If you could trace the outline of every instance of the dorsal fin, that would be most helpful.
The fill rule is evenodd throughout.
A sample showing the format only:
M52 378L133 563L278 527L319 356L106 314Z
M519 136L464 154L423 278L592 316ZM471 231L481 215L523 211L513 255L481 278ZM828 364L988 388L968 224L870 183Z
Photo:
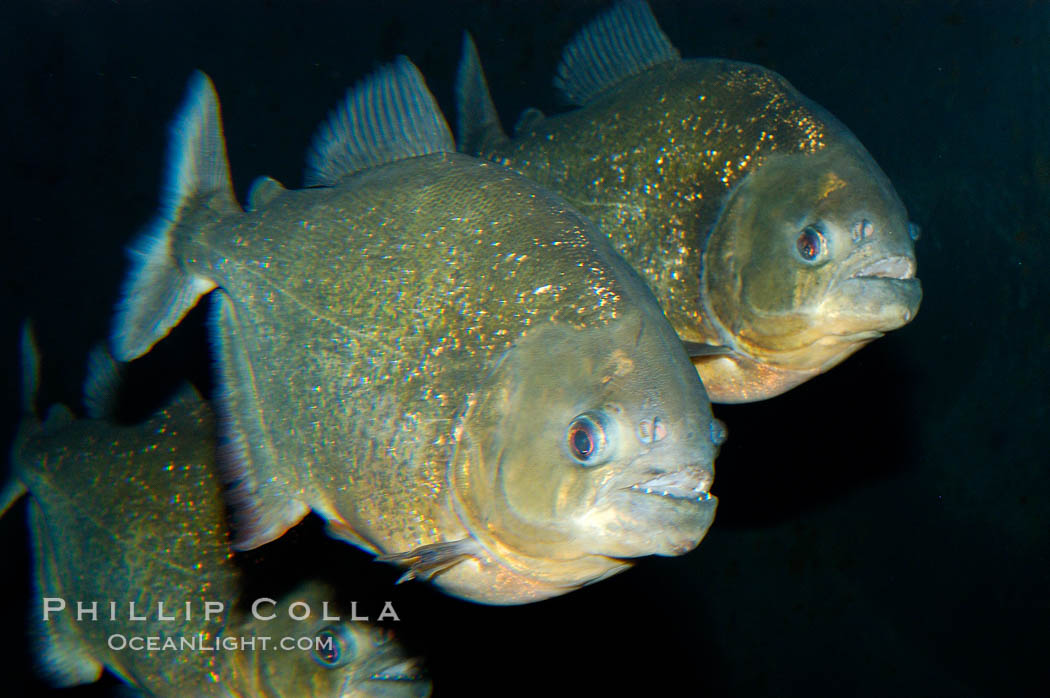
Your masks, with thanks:
M37 418L36 401L39 388L39 352L31 321L27 320L22 325L20 340L21 370L22 382L21 389L22 393L21 398L23 415Z
M268 176L260 176L254 180L249 192L247 202L247 211L256 211L270 202L286 190L278 181Z
M83 388L83 400L88 416L93 419L103 419L112 417L115 412L121 378L121 372L120 367L110 354L101 345L97 345L91 349L88 358L87 372Z
M623 0L587 24L565 48L553 82L571 104L582 105L599 93L657 64L680 59L680 54L658 25L647 2L643 0Z
M345 99L318 129L307 157L307 166L304 179L306 185L333 185L350 174L404 159L440 152L455 152L455 145L448 126L417 68L405 56L398 56L393 63L382 67L348 92Z
M525 136L530 134L536 125L545 120L546 116L541 110L533 107L529 107L522 112L514 128L515 137Z
M479 154L488 146L507 140L507 136L501 127L481 65L476 46L469 32L464 31L462 43L461 58L457 74L455 91L457 103L459 147L462 153Z

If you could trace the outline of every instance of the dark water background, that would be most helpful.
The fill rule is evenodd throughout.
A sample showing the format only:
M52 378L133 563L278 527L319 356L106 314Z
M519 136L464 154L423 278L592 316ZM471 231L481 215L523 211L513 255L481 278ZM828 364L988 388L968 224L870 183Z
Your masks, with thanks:
M323 540L316 524L245 564L286 570L290 559L328 569L350 594L394 599L405 639L430 656L436 695L597 695L629 691L657 695L754 696L827 694L937 696L1046 695L1050 686L1050 411L1050 279L1050 6L1043 2L779 1L654 2L655 16L685 57L717 56L757 62L777 71L851 127L887 173L925 234L917 247L926 300L913 324L880 340L830 373L768 403L715 409L731 431L718 465L719 518L700 549L682 558L645 560L629 573L558 599L526 607L492 608L457 602L420 585L387 586L397 574L342 544ZM24 317L34 318L43 354L43 401L78 404L85 354L105 334L124 268L123 245L155 211L170 119L194 67L212 75L222 102L234 182L242 202L253 177L266 173L292 187L301 184L303 153L316 126L352 83L400 52L417 63L449 116L461 28L474 32L501 117L509 127L525 106L560 109L550 80L564 44L605 2L92 2L15 0L0 8L0 43L7 79L2 161L5 175L0 294L4 444L13 436L18 404L17 329ZM0 657L0 694L33 696L44 689L31 675L24 607L30 594L23 505L0 522L4 651ZM209 387L206 338L198 314L134 370L133 411L155 403L185 375ZM74 690L69 695L105 695L113 682Z

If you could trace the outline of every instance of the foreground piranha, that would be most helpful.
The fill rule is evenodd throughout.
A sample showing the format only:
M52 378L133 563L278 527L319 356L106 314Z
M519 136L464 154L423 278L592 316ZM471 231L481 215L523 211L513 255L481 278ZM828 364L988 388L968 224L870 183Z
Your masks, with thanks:
M314 141L305 190L289 191L267 177L255 184L246 213L233 201L215 90L203 73L196 76L175 127L170 197L161 218L136 246L136 260L113 333L117 355L126 361L149 351L202 295L216 287L214 327L220 357L220 397L241 517L236 547L249 549L275 539L312 509L325 518L331 534L409 567L406 577L431 578L450 594L486 603L521 603L558 595L623 569L638 555L680 555L697 546L713 520L717 500L709 494L716 452L724 435L688 357L649 290L591 223L554 195L505 168L456 153L450 132L416 68L403 57L351 92Z
M214 461L215 443L213 414L192 388L186 388L171 404L140 425L120 428L101 418L113 395L115 371L111 360L100 353L94 357L84 399L96 419L77 420L62 406L52 407L43 426L30 416L19 432L13 454L14 478L0 503L5 508L28 489L30 527L34 545L38 603L30 622L40 624L41 669L56 684L65 686L94 682L106 667L145 694L160 696L302 696L419 698L430 694L430 682L420 675L417 663L380 629L361 622L323 620L320 611L332 595L319 583L308 583L276 604L262 605L257 617L238 607L242 579L229 551L224 505ZM24 342L26 413L31 416L36 383L36 359L27 336ZM281 638L316 640L312 650L278 648ZM313 614L300 622L289 619L290 604L306 602ZM77 620L78 607L97 609ZM156 638L157 648L145 648L146 638ZM191 640L193 646L161 645ZM207 615L208 604L221 604Z
M555 83L577 110L549 118L532 109L523 115L511 140L502 132L472 40L467 35L458 83L461 150L500 162L557 191L597 223L651 287L690 354L713 402L746 402L773 397L833 367L868 342L912 320L922 299L912 243L918 233L889 181L857 139L832 116L797 92L783 77L759 66L720 59L682 60L642 0L626 0L592 22L566 47Z

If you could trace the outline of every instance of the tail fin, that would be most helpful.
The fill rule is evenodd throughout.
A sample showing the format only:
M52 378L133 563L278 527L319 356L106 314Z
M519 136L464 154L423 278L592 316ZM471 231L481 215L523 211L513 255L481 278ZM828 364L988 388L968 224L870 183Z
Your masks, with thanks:
M112 333L112 344L117 360L129 361L145 353L171 330L196 303L200 297L215 287L214 282L185 272L173 254L173 237L186 211L204 204L221 212L240 211L233 194L222 129L218 99L212 81L199 70L191 77L184 102L171 127L167 179L162 195L162 205L158 218L130 245L131 270L123 289Z
M505 141L507 137L500 124L481 65L475 44L469 32L465 31L462 44L462 54L456 81L456 94L458 118L458 148L461 152L478 155L487 147Z

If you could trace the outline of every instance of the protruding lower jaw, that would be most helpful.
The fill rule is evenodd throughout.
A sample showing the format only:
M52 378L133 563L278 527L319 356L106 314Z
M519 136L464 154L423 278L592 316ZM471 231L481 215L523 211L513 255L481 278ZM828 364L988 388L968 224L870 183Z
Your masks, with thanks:
M702 540L713 522L717 505L717 498L708 492L714 476L710 469L696 466L688 466L679 469L647 475L633 482L619 483L608 496L609 505L605 517L605 527L615 535L606 536L603 554L621 557L635 557L655 554L667 556L681 555L695 548Z
M849 278L885 278L902 280L915 279L916 263L914 258L904 255L895 255L873 261L863 266L853 273Z
M642 494L661 497L677 500L694 501L700 503L708 501L711 497L708 491L710 487L712 479L707 471L698 471L694 469L684 469L660 474L647 480L629 486L626 490Z

